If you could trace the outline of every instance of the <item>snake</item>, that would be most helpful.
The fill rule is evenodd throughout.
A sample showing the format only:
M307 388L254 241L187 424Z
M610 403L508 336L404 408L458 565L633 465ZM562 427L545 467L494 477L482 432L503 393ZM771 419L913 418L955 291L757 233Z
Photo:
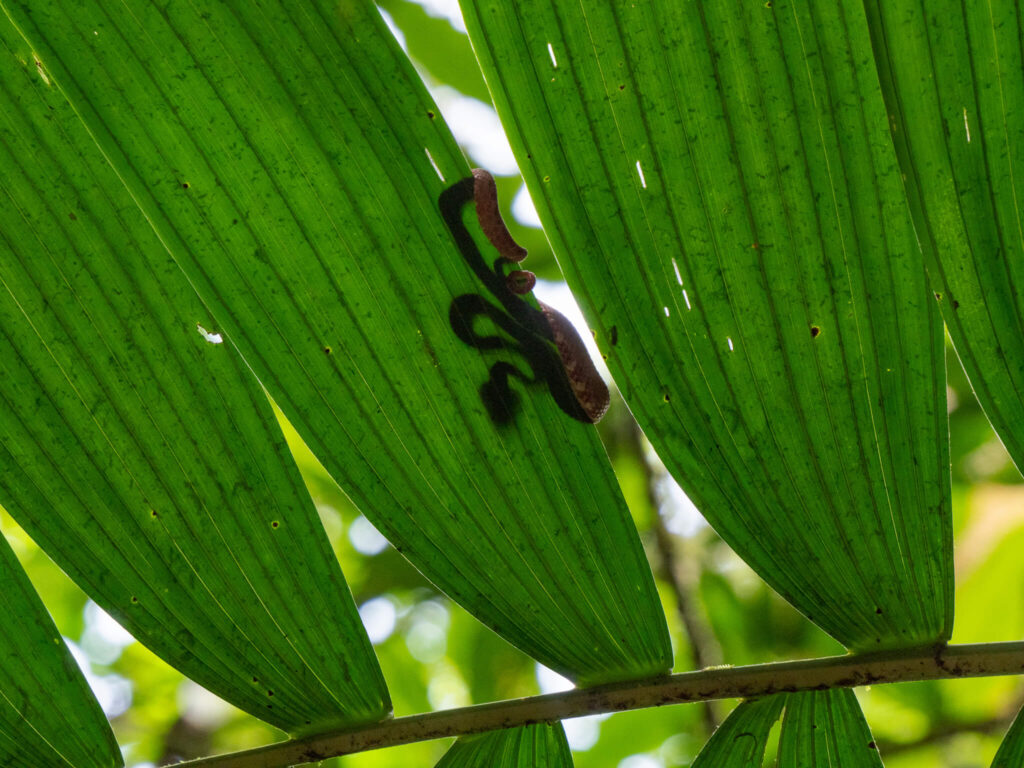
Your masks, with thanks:
M569 319L556 309L539 300L538 305L547 323L574 395L591 422L596 423L604 416L610 406L610 393L588 353L581 337ZM526 258L527 250L515 242L502 217L498 204L496 184L492 175L484 169L478 168L472 170L474 202L479 225L490 243L506 261L517 264ZM523 296L532 291L536 282L535 274L526 270L515 269L506 276L506 284L510 292Z

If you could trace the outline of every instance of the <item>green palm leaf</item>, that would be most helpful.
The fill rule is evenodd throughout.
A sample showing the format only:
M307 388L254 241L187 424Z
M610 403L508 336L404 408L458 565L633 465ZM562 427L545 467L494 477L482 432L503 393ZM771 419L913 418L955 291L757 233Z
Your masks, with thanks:
M691 768L758 768L762 765L770 730L778 719L787 700L786 693L755 700L742 702L715 732L694 761Z
M291 732L378 720L391 710L383 679L343 577L263 391L229 344L220 344L215 324L61 97L6 20L0 26L0 199L0 501L60 566L141 641L205 687L263 719ZM30 692L48 701L52 692L39 687Z
M567 415L566 383L552 345L542 337L536 307L510 296L469 233L484 242L465 205L467 167L429 98L370 3L320 1L289 11L288 4L228 2L205 8L133 1L112 11L103 3L5 2L6 9L49 82L66 98L169 252L202 297L218 328L231 340L296 428L357 505L427 576L496 630L549 666L586 682L662 672L671 663L667 630L639 542L595 431ZM505 376L511 393L493 397Z
M558 723L553 725L541 724L471 736L461 737L437 764L436 768L571 768L573 763L562 725Z
M1019 468L1024 466L1024 279L1022 216L1020 190L1024 182L1024 48L1019 4L1010 0L965 5L949 2L923 4L912 0L883 3L865 2L896 145L919 235L929 260L929 274L952 340L983 408Z
M1024 764L1024 714L1018 713L992 762L991 768L1016 768Z
M941 326L929 294L889 135L861 5L825 2L596 4L465 0L462 5L472 41L549 237L628 404L671 471L723 537L780 593L844 644L857 650L947 639L953 615L947 434Z
M0 535L0 618L5 628L0 634L0 722L0 766L53 766L57 768L121 768L123 760L110 728L98 704L53 622L4 538Z
M832 766L844 768L881 768L882 762L855 695L848 688L791 695L787 702L779 749L778 768L802 768L806 766Z

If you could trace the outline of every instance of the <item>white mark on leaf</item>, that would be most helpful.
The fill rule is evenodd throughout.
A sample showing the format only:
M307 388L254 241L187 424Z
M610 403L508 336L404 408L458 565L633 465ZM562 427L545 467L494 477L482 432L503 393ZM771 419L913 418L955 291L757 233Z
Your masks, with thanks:
M688 310L692 309L687 293L687 292L684 288L683 291L683 298Z
M639 159L636 164L637 171L643 188L646 190L647 186L643 170L642 169Z
M208 332L201 324L197 323L197 330L204 338L208 342L212 344L219 344L223 343L223 338L221 334Z
M45 70L41 61L38 57L34 57L35 64L40 77L47 86L51 85L51 82Z
M727 341L730 352L734 350L734 344L731 338L732 337L727 337Z
M672 257L672 262L676 277L679 285L682 286L683 284L683 280L676 260Z
M968 116L966 106L963 109L963 116L967 143L970 143L971 139L970 131L969 127Z
M549 42L547 45L548 52L552 63L553 67L557 69L558 65L555 53L553 47L553 45Z
M445 181L445 178L443 174L432 156L428 148L424 148L424 150L428 159L441 181Z
M670 316L670 312L668 307L666 305L665 307L663 307L666 318Z

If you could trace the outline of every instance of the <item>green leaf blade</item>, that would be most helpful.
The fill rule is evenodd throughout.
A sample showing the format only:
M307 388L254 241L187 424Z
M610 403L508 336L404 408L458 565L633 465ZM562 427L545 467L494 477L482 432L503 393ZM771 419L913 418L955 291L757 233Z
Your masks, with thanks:
M1020 256L1024 244L1019 197L1024 182L1021 126L1024 115L1024 84L1019 76L1024 58L1019 10L1014 2L998 2L964 8L951 4L929 5L907 2L892 4L865 3L883 87L893 126L893 134L934 291L956 349L981 404L1018 468L1024 465L1024 344L1021 340L1024 318L1020 287L1024 278Z
M778 764L779 768L794 768L798 766L827 764L853 768L881 768L882 762L855 695L847 689L832 690L791 695L787 703L780 741Z
M435 768L571 768L573 762L564 731L561 723L535 725L462 737L455 742Z
M113 16L94 3L50 18L59 3L18 8L19 25L169 251L290 421L362 511L432 580L491 627L547 665L586 683L666 671L672 659L664 617L633 525L593 428L571 419L550 394L567 388L553 345L538 334L539 310L508 293L469 233L480 235L458 181L468 174L464 161L410 67L370 4L323 2L293 13L278 5L223 4L203 14L175 3L162 10L141 2L133 15ZM497 423L485 396L502 365L510 365L509 423ZM474 345L460 339L452 317L461 296L469 296ZM77 34L98 19L96 41ZM502 340L496 348L486 347L483 336Z
M666 464L722 536L777 590L825 629L853 649L918 644L949 637L952 579L943 359L938 314L931 306L873 71L866 25L856 10L817 4L652 5L584 8L570 3L506 4L464 1L464 16L494 98L556 253L627 401Z
M742 702L717 729L693 762L693 768L761 768L770 731L778 719L788 699L786 693L760 699Z
M0 632L0 655L4 660L0 676L0 764L60 766L64 768L120 768L124 763L110 727L80 670L5 539L0 535L0 609L5 625L18 630Z
M52 90L5 19L3 27L0 152L5 173L0 188L5 204L0 212L0 403L0 451L5 469L0 482L4 506L67 573L138 638L173 665L236 705L290 732L378 720L391 710L386 688L346 584L263 391L231 347L213 341L211 318L102 159L81 154L91 144L65 102Z

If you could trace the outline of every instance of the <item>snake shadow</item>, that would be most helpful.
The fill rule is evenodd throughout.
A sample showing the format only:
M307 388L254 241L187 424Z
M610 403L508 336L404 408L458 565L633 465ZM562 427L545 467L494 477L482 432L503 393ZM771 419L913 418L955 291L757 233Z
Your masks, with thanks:
M518 365L506 359L494 363L489 369L489 377L480 387L480 396L492 421L500 426L510 424L521 407L520 395L512 388L512 380L518 380L526 388L545 387L560 409L573 419L590 425L590 419L576 398L555 345L553 335L544 314L508 289L504 269L506 261L499 257L491 266L487 263L463 222L462 213L467 203L473 201L473 177L465 177L444 190L439 197L440 212L461 254L491 298L482 293L467 293L454 298L449 309L449 322L455 335L467 345L482 351L505 351ZM477 325L487 324L489 333L478 330Z

